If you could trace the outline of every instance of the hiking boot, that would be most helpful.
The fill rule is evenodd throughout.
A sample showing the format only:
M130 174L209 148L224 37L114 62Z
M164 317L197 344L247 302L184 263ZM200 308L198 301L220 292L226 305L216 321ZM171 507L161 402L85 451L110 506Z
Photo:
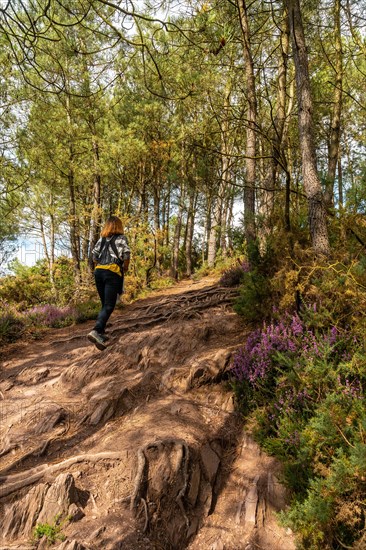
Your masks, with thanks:
M100 350L104 350L106 349L106 345L105 345L103 336L96 331L97 330L92 330L87 336L88 340L95 344L96 347Z

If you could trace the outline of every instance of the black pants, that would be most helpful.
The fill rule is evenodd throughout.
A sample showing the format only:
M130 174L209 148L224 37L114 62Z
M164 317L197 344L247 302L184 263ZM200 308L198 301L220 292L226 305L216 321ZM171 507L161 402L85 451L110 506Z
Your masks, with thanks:
M123 283L123 277L122 277L116 273L106 269L97 268L94 272L94 276L97 290L101 300L102 308L98 315L94 329L99 333L103 333L105 329L107 322L113 311L116 305L117 295L122 293Z

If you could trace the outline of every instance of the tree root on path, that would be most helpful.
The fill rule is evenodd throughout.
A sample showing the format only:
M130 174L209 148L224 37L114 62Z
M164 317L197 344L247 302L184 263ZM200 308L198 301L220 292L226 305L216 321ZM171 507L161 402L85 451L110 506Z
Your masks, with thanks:
M164 312L158 311L158 315L146 315L143 317L139 317L138 321L134 323L131 323L131 319L120 325L111 332L114 335L120 334L127 331L131 332L136 330L145 329L152 326L165 323L176 319L191 318L195 316L199 316L202 311L211 308L220 307L224 305L232 303L233 299L238 293L226 296L210 297L204 301L201 300L193 302L179 303L170 304L173 308L165 308Z
M137 451L137 469L130 504L131 511L135 510L141 502L144 505L146 518L144 530L147 530L148 518L147 498L142 495L147 495L148 491L148 481L147 477L148 461L146 454L149 450L172 446L177 448L177 464L174 472L172 472L175 476L181 471L183 479L183 485L181 486L175 499L183 516L186 526L189 527L189 521L184 506L183 501L187 488L188 482L189 449L187 444L183 441L175 439L164 439L153 442L141 447Z
M0 498L3 498L11 494L35 483L46 477L44 476L52 475L62 469L67 468L81 462L98 462L102 460L117 460L121 458L121 454L118 452L102 452L97 454L84 454L69 458L59 463L53 464L44 464L25 471L18 474L14 474L10 476L0 477Z

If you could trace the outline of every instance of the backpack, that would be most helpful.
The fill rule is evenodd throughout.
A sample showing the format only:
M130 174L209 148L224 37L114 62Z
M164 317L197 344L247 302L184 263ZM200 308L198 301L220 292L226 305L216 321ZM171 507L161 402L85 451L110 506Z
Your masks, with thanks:
M114 234L108 243L106 237L102 237L100 253L99 252L99 256L100 258L107 244L107 248L110 245L113 251L116 256L116 259L113 259L113 263L117 264L120 268L122 273L123 273L123 269L124 263L118 256L118 251L115 243L115 240L119 235Z

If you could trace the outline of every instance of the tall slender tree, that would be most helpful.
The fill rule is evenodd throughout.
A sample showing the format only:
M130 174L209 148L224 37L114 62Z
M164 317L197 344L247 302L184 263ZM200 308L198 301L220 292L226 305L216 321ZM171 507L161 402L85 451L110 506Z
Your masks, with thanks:
M292 50L295 68L298 111L298 122L302 163L303 184L308 203L308 214L310 233L313 247L315 254L328 256L330 252L327 224L327 218L322 188L317 169L314 137L313 132L313 109L309 73L308 57L301 11L299 0L285 0L289 19L289 24L292 41Z

